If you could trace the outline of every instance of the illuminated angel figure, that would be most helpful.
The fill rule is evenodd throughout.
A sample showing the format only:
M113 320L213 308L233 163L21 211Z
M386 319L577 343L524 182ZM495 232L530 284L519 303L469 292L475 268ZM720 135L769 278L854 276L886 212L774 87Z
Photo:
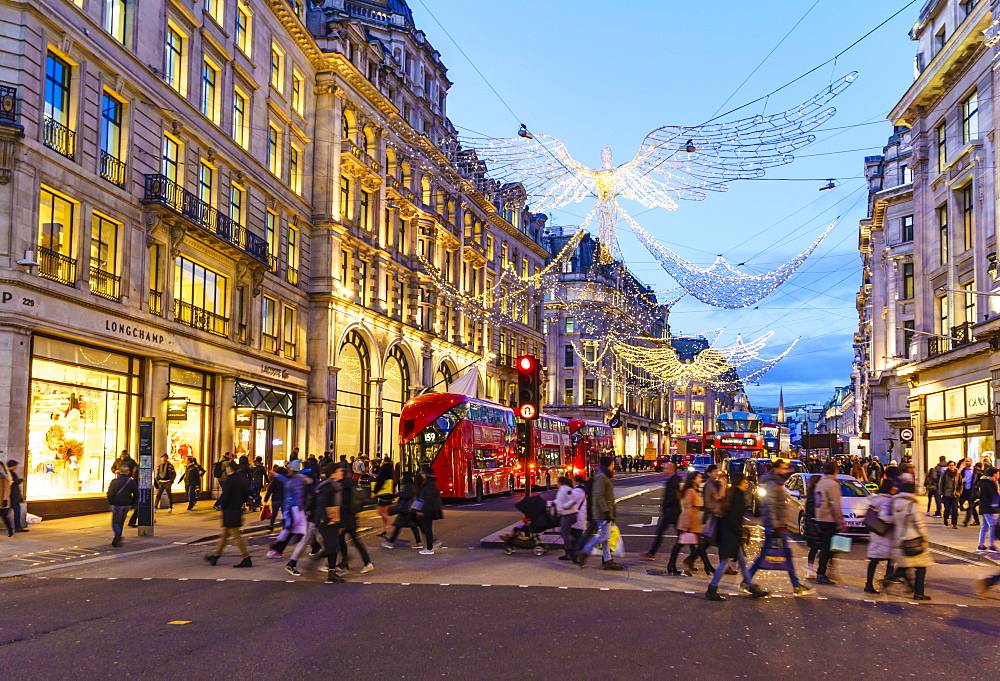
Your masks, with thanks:
M532 209L539 211L555 209L593 197L597 199L596 212L600 222L599 235L609 259L619 255L615 230L620 214L635 228L635 224L616 202L618 197L630 198L649 208L677 209L677 200L703 200L709 191L726 192L730 181L763 177L767 169L792 162L792 153L816 140L812 132L836 112L827 104L853 81L857 73L850 74L799 106L778 113L692 127L664 126L647 135L635 157L623 165L613 166L611 148L601 150L601 168L590 168L573 159L564 145L552 136L524 134L514 138L460 138L461 147L474 150L479 160L486 163L488 175L502 183L521 182L532 199ZM683 272L696 267L674 256L669 265L654 251L664 268L695 297L704 302L725 307L743 307L759 301L793 273L804 257L793 267L778 268L773 276L752 275L767 284L742 293L744 298L734 301L729 294L711 295L716 278L724 278L730 289L733 278L750 277L726 264L701 271L694 287ZM650 248L649 240L640 238Z

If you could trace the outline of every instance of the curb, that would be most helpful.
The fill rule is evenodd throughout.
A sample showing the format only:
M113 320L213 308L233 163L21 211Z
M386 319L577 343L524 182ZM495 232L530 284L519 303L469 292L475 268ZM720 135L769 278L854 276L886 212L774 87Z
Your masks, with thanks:
M975 552L934 542L928 541L928 547L946 553L971 560L988 564L996 567L1000 567L1000 562L994 559Z

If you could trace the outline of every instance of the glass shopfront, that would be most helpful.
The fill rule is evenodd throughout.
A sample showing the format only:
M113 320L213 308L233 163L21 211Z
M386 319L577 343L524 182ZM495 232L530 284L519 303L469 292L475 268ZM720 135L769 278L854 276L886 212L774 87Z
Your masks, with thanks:
M259 455L268 467L274 464L285 464L295 444L295 394L288 391L241 380L236 382L236 444L235 455L247 455L251 462Z
M139 360L122 354L42 337L35 337L31 373L25 489L31 500L54 500L102 495L112 477L111 466L121 449L128 450L135 459L131 443L138 416Z
M212 404L211 375L177 366L171 366L167 411L167 451L156 454L167 453L177 473L174 490L182 492L184 487L180 479L187 464L187 457L194 457L207 472L211 468L210 445L209 435L212 431ZM156 458L157 467L161 461Z
M980 461L987 453L992 459L995 445L993 430L983 427L982 418L990 414L990 386L988 380L926 395L925 401L927 428L927 461L936 463L940 456L957 462L966 457L971 458L974 463Z

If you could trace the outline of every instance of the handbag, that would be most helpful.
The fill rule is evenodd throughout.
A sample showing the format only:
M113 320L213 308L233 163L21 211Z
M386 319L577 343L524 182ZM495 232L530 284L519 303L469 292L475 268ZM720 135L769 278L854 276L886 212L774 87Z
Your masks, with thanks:
M864 525L870 532L880 536L884 536L892 530L892 525L882 520L879 516L878 508L870 506L866 512L864 519Z
M716 531L717 523L718 518L715 515L710 516L705 524L701 533L704 537L710 538L714 537Z
M268 505L264 505L261 510L260 515L260 520L262 521L269 520L272 516L271 509Z
M421 511L424 505L424 501L420 499L415 499L410 506L410 511L417 512Z
M845 553L850 553L852 542L851 538L840 534L836 534L831 537L830 548L830 552Z
M692 532L682 532L679 536L678 542L683 545L693 545L699 543L698 535Z
M914 557L923 553L926 549L927 538L919 534L917 537L901 540L901 548L905 556L910 557ZM912 513L912 509L915 504L911 503L909 510L903 522L903 528L906 529L906 522Z

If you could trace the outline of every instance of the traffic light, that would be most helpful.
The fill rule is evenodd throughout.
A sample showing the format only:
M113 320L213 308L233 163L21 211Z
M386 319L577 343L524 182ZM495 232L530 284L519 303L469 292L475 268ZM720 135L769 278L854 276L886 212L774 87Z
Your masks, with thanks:
M531 355L525 355L517 358L516 363L516 368L518 372L518 396L517 415L526 420L532 420L538 417L540 410L540 365L537 359Z

